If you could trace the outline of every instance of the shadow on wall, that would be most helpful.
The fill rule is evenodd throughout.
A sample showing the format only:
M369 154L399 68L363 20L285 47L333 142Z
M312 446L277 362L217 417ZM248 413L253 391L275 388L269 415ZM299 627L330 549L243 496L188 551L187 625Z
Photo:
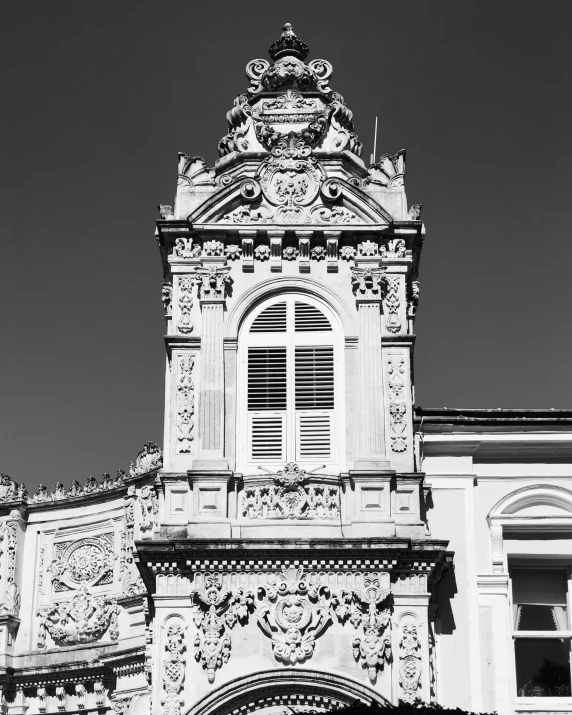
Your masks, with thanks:
M451 635L456 628L451 602L458 592L455 570L451 569L442 579L439 585L438 602L438 608L436 620L436 630L438 634L447 635Z

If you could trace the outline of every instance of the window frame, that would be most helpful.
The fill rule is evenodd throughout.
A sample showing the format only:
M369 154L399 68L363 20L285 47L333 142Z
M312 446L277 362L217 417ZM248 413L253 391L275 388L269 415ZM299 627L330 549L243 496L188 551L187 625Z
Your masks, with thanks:
M572 682L572 626L571 619L572 593L572 563L569 559L519 556L508 559L509 584L508 593L508 602L510 621L511 647L510 659L512 670L512 677L513 701L520 705L531 705L542 704L543 709L547 708L549 703L558 704L570 702L571 695L560 696L520 695L518 691L518 685L516 661L516 640L530 640L555 639L568 641L568 646L570 677ZM552 571L560 570L566 572L566 602L568 625L567 630L553 630L549 631L535 630L517 630L515 626L515 604L513 596L513 570L523 571L527 570L536 571Z
M338 317L326 303L314 296L295 291L287 291L261 300L252 308L242 323L238 338L237 385L237 469L244 472L253 471L260 464L268 468L279 467L289 460L297 462L302 466L317 467L324 463L327 469L340 471L342 467L342 456L345 452L345 399L344 348L343 331ZM261 462L250 459L250 428L251 414L248 409L248 349L253 347L286 347L288 380L284 460L279 462L267 461ZM297 459L299 448L296 431L299 410L295 408L295 347L333 347L334 389L334 407L330 410L309 410L316 414L327 412L331 414L331 454L329 459L320 458L311 460ZM283 301L287 301L287 332L250 332L251 325L265 308ZM312 305L323 313L331 325L331 331L295 331L294 318L294 307L296 302Z

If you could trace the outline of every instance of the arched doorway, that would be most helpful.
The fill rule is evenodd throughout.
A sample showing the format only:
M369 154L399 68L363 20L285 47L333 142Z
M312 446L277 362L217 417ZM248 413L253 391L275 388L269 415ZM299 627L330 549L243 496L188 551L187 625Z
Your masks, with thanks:
M233 680L207 695L187 711L186 715L248 715L255 712L276 713L314 711L326 711L352 704L357 701L367 705L375 704L388 705L388 701L370 687L342 675L307 669L278 670L262 671Z

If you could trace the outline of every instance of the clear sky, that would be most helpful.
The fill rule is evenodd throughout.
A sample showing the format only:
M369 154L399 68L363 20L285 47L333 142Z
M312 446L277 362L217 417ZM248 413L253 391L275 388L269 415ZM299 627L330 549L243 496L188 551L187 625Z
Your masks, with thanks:
M407 149L406 187L410 203L422 203L427 235L421 267L415 372L417 403L426 407L572 407L569 369L571 344L569 271L572 254L570 226L572 133L571 50L572 3L507 1L357 2L151 2L147 0L80 2L14 2L4 6L0 36L2 106L0 144L1 248L0 469L33 490L40 481L50 486L125 468L146 440L162 441L164 358L160 259L154 236L157 203L172 203L178 151L202 155L212 164L217 157L217 142L226 132L225 113L248 84L243 70L250 58L263 57L287 20L310 47L310 58L324 57L335 65L331 86L346 98L369 159L375 116L379 116L378 154Z

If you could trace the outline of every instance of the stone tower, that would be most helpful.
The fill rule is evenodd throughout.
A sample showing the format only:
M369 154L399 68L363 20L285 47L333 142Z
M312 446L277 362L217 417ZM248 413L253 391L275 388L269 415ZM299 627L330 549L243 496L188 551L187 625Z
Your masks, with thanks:
M219 143L220 157L211 169L201 157L181 154L174 207L162 205L156 231L163 262L167 360L163 467L158 474L159 520L136 545L139 568L152 599L153 620L148 645L153 713L221 713L296 705L319 710L360 698L364 703L432 698L432 608L435 586L448 563L447 542L431 540L424 518L423 476L415 462L412 407L412 355L418 291L417 273L424 232L419 206L408 207L404 188L405 152L383 156L368 168L360 158L362 147L344 98L329 86L333 66L323 59L305 62L310 49L286 23L279 39L270 46L270 61L257 59L247 63L248 90L238 95L227 115L228 133Z

